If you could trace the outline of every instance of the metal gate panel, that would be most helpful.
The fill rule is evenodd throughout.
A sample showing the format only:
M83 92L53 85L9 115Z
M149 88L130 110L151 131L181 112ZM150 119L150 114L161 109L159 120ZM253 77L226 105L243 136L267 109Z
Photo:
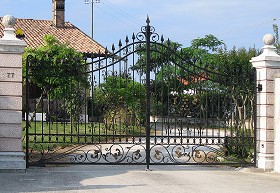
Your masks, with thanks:
M247 69L246 77L238 70L223 70L218 66L205 64L198 58L190 58L178 51L170 42L157 34L148 19L146 24L138 34L133 34L131 40L127 37L124 42L120 41L117 46L113 45L110 52L106 49L105 53L92 54L90 58L73 66L65 65L62 69L50 70L48 64L30 56L28 60L25 80L26 84L26 102L25 106L26 120L26 157L28 165L63 164L144 164L148 167L153 164L255 164L255 123L255 102L256 90L254 69ZM61 77L69 83L60 88L59 96L54 96L50 90L56 78ZM33 79L46 77L46 85L36 85ZM82 70L81 78L77 78L77 70Z

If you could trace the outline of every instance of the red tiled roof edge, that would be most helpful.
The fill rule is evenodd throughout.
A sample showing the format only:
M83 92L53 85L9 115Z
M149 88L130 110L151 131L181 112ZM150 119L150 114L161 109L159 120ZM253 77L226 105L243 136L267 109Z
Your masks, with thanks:
M62 43L66 43L72 48L80 52L85 53L100 53L105 53L105 48L100 44L96 41L91 38L83 32L78 28L69 22L65 22L65 27L61 28L56 28L51 20L46 20L24 19L17 19L17 23L13 29L22 29L25 35L24 39L26 42L28 47L35 48L39 46L44 44L43 39L44 35L52 35L58 39ZM4 27L2 24L2 17L0 17L0 37L4 36L3 35L3 31Z

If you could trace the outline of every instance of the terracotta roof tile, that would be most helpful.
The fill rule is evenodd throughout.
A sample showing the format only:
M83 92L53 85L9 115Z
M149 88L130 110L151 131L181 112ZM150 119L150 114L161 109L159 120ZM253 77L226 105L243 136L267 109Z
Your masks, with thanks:
M91 53L98 53L99 51L104 54L105 49L104 47L92 39L79 29L69 22L65 22L65 27L61 28L57 28L54 26L52 21L48 20L21 19L17 19L17 22L14 28L15 30L19 28L23 30L25 37L24 39L28 47L35 48L39 46L44 44L43 37L48 34L54 36L62 43L66 43L72 48L80 52ZM3 35L3 30L4 26L2 24L2 17L0 17L0 37L4 36Z

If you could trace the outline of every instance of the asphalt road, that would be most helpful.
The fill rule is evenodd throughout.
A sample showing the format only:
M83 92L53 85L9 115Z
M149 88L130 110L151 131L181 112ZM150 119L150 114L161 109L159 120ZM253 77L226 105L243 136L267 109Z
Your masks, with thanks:
M150 193L154 192L159 193L247 193L276 193L280 192L280 174L269 172L263 172L253 168L234 168L222 166L214 166L210 167L200 166L151 166L151 171L146 171L144 166L139 165L133 166L123 166L117 165L113 166L99 165L70 165L66 166L62 166L38 168L29 168L25 173L0 171L0 193L28 193L26 192L54 193L60 192L67 193L113 193Z

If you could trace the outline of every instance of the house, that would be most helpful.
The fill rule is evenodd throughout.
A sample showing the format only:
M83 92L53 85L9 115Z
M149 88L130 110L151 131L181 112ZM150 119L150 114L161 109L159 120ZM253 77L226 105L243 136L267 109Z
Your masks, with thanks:
M70 47L74 49L79 52L88 54L102 52L100 53L105 53L105 48L97 42L87 35L74 25L69 22L65 22L65 0L52 0L53 10L52 16L52 20L47 20L25 19L17 19L17 22L14 28L16 30L18 37L22 39L27 43L27 47L36 48L39 46L44 44L43 39L44 35L53 35L58 41L62 43L66 43ZM3 35L3 31L4 27L2 23L2 17L0 17L0 39Z
M52 14L52 20L21 19L18 18L16 24L14 28L16 32L17 37L24 40L29 48L37 48L44 44L43 37L46 35L52 35L60 42L65 44L79 52L87 54L89 58L93 54L101 54L105 53L105 48L97 42L87 35L74 25L69 22L65 22L65 0L52 0L52 7L53 5ZM29 98L36 101L36 99L40 96L42 92L40 88L36 85L31 84L29 88ZM0 17L0 39L3 35L4 27L2 23L2 17ZM23 92L23 107L26 103L26 90L24 85ZM35 104L30 105L31 110L35 108ZM43 101L46 103L47 99Z

